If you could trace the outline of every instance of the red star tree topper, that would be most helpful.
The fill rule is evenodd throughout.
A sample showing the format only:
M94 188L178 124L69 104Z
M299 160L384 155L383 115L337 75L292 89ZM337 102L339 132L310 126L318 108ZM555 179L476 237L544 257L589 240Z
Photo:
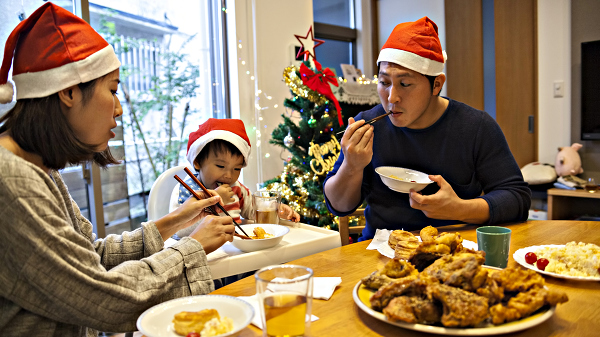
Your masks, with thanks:
M307 61L309 56L312 56L313 60L316 60L314 49L324 43L324 40L316 39L313 37L312 26L310 26L310 27L306 35L307 36L302 37L301 35L294 35L301 45L301 47L296 57L296 58L300 57L300 55L304 54L304 61ZM312 54L310 50L306 50L305 46L302 40L309 40L309 36L310 34L310 39L313 43Z

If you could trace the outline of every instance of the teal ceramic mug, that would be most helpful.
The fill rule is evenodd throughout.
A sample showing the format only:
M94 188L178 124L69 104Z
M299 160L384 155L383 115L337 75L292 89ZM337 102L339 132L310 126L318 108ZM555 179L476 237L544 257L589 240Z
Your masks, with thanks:
M506 268L508 260L510 245L511 230L505 227L493 226L484 226L476 229L477 237L478 250L483 251L486 253L485 265L502 268Z

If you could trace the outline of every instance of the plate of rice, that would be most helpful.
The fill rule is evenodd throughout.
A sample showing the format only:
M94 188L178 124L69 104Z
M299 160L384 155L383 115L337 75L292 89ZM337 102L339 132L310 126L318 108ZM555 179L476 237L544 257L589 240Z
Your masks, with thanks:
M600 281L600 246L593 244L588 244L581 242L570 242L564 245L547 245L531 246L517 250L513 255L514 260L523 266L545 275L561 278L574 280L595 281ZM544 271L540 270L535 263L531 264L527 263L524 255L530 252L536 253L537 259L546 258L549 262Z

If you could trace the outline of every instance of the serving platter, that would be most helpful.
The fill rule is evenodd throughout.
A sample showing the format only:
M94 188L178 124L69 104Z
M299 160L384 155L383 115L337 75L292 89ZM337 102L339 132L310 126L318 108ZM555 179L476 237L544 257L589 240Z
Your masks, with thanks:
M499 325L489 324L472 328L449 328L438 325L416 324L388 320L384 314L373 309L372 308L369 300L371 296L375 291L365 287L360 280L353 289L353 297L354 301L359 308L369 315L379 320L389 324L416 331L442 335L457 336L487 336L503 334L521 331L540 324L549 319L555 313L555 307L546 306L529 316L520 320Z
M529 252L534 252L539 249L547 247L554 248L562 248L566 245L537 245L535 246L531 246L519 249L513 254L513 259L518 263L524 267L535 271L542 274L554 277L572 280L587 281L600 281L600 277L596 277L590 276L591 277L562 275L557 273L541 270L534 264L530 264L525 261L525 255Z

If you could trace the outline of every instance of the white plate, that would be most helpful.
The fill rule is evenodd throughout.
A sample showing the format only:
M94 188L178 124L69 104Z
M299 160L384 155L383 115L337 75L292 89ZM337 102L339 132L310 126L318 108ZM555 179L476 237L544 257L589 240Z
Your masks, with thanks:
M540 245L538 246L532 246L524 248L518 249L513 255L514 260L523 266L539 273L559 278L574 280L591 281L600 281L600 277L593 277L573 276L563 275L551 272L543 271L537 268L536 264L530 264L525 261L525 255L529 252L534 252L539 249L546 247L557 248L561 248L566 245Z
M379 245L377 249L378 252L383 255L390 258L394 258L395 254L395 252L387 243L387 239L386 241ZM462 246L469 249L478 250L478 246L475 242L468 240L463 240L462 244L464 245ZM416 236L419 240L420 241L421 241L420 236Z
M412 330L436 334L458 336L482 336L504 334L523 330L540 324L550 318L555 313L555 307L547 307L541 311L518 321L497 325L490 324L484 327L470 328L448 328L441 326L437 326L422 324L414 324L403 322L389 321L383 313L371 309L369 301L363 302L359 296L359 290L361 287L361 281L358 281L353 291L353 298L358 307L373 317L389 324ZM371 291L365 288L361 291Z
M205 309L216 309L221 317L230 317L233 321L233 331L217 336L231 336L236 334L250 324L255 313L253 308L248 302L234 297L222 295L199 295L170 300L157 305L145 311L137 320L137 327L145 336L152 337L183 337L175 332L172 321L175 315L182 311L199 311Z

